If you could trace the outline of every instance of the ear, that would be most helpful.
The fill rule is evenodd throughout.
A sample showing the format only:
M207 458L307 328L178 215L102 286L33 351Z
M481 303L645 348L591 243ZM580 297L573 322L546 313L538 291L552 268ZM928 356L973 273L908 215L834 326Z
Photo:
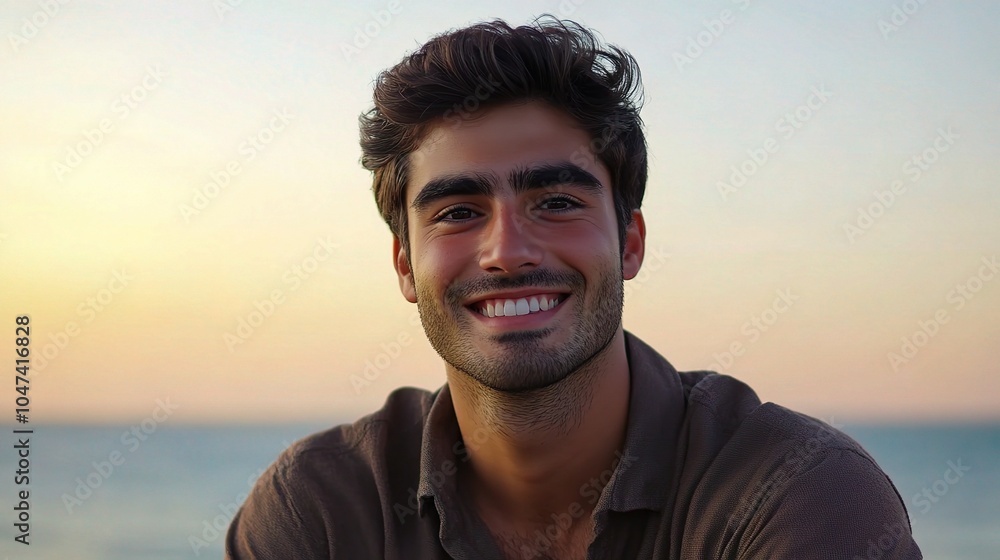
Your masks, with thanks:
M622 272L624 280L629 280L635 277L638 273L644 258L645 240L645 226L643 217L641 211L637 209L632 211L632 220L626 229L624 249L622 257Z
M394 264L398 277L401 291L404 297L411 303L416 303L417 300L413 275L411 270L407 252L402 246L398 237L393 236L393 256Z

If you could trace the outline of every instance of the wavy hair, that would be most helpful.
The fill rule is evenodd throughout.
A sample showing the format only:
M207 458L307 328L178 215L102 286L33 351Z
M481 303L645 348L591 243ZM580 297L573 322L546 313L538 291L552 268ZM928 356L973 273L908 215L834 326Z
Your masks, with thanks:
M381 215L405 250L409 245L405 198L410 158L429 129L445 120L464 119L492 106L529 100L542 100L574 117L591 138L589 149L610 171L621 248L632 211L641 207L647 176L647 149L639 113L642 103L641 76L633 56L618 47L603 45L594 32L574 22L543 15L531 24L513 28L500 19L440 34L376 78L373 96L375 106L360 116L361 165L373 172L373 193Z

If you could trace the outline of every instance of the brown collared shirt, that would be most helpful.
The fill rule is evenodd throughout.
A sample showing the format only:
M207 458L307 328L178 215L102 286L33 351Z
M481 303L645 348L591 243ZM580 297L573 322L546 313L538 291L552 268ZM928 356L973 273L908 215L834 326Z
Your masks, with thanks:
M630 405L625 444L615 465L580 489L580 507L553 516L552 524L532 538L532 553L551 554L552 540L586 506L593 506L594 537L587 559L922 559L913 538L905 507L895 487L868 453L850 437L820 421L770 403L761 404L753 390L734 378L705 371L679 373L646 343L625 332L631 379ZM355 422L307 437L288 448L261 477L231 523L226 540L226 559L445 560L503 560L490 531L461 498L456 477L477 441L462 441L447 385L434 393L406 387L393 392L382 409Z

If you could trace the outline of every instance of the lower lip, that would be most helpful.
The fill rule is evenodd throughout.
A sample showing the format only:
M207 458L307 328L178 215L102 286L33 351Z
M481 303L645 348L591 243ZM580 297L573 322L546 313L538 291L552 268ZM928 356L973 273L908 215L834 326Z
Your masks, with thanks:
M468 309L480 321L487 326L499 328L527 328L540 326L559 313L566 303L570 296L564 294L556 307L548 310L531 313L524 315L493 317L489 317L476 310Z

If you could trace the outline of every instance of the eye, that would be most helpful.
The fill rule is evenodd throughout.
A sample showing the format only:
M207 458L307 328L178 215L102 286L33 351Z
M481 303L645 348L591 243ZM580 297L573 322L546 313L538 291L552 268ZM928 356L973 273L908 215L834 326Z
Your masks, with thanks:
M583 206L582 204L573 198L566 195L556 195L544 199L539 205L539 209L557 213L566 212Z
M467 207L458 205L447 208L439 213L433 220L435 223L444 222L460 222L468 220L475 217L475 212Z

